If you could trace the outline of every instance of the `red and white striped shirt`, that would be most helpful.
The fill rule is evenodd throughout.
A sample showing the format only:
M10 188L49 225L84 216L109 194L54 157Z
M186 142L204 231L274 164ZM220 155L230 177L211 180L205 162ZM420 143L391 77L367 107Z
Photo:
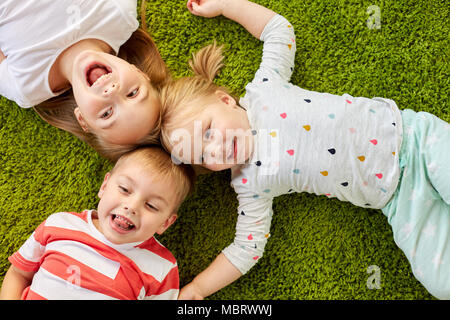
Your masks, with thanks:
M36 229L32 235L16 253L9 257L9 261L16 267L27 272L36 271L31 284L23 291L22 299L71 299L75 300L128 299L177 299L179 291L179 275L176 260L169 250L162 245L153 237L143 242L122 244L118 245L110 242L101 234L93 224L91 216L92 211L85 211L81 213L73 213L63 212L53 214Z

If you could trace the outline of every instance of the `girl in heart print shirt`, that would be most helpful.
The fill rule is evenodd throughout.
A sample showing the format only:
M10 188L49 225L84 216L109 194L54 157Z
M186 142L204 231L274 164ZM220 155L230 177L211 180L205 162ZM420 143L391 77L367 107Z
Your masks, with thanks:
M213 80L221 66L222 57L221 50L214 43L195 54L191 64L196 76L173 81L162 91L162 142L175 159L216 171L231 168L233 186L239 201L235 240L216 259L211 265L182 290L179 298L192 299L203 298L227 285L244 274L261 259L270 231L273 198L286 193L307 192L350 202L360 207L382 209L392 227L395 240L410 262L414 274L433 295L439 298L450 298L450 192L448 163L450 159L450 132L448 123L428 113L406 110L400 111L395 102L390 99L353 97L347 94L342 96L305 90L289 82L294 66L296 44L293 26L283 17L267 9L248 1L236 0L224 7L217 1L188 1L188 7L193 14L209 17L221 14L240 23L256 37L264 41L262 61L253 79L246 87L245 96L238 101L225 89L214 84Z

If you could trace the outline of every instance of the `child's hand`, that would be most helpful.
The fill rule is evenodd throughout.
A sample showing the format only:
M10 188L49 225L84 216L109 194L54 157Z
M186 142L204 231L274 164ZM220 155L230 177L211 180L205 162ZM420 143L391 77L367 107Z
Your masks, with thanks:
M0 49L0 64L6 57Z
M209 18L218 16L223 14L223 0L187 0L187 7L190 12L195 15Z
M203 300L204 297L199 293L197 288L193 282L190 283L182 288L179 295L178 300Z

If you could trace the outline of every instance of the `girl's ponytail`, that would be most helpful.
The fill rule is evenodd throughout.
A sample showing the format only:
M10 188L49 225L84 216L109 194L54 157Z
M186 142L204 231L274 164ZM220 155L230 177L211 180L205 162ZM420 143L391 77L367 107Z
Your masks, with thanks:
M147 0L142 0L140 9L141 27L145 30L147 30L146 16L147 4Z
M217 46L217 43L214 41L213 43L203 48L197 52L193 54L193 56L189 63L190 66L196 76L199 76L211 82L212 82L217 75L220 70L223 66L222 62L224 58L222 52L223 46Z

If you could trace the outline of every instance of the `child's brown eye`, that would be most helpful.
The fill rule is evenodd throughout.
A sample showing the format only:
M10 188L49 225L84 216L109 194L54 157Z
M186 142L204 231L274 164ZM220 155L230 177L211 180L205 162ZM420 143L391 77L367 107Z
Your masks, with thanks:
M106 119L110 117L112 113L112 108L108 108L108 110L107 110L103 113L102 113L100 117L103 119Z
M136 89L132 91L127 95L127 97L132 98L136 96L138 94L139 90L140 89Z

